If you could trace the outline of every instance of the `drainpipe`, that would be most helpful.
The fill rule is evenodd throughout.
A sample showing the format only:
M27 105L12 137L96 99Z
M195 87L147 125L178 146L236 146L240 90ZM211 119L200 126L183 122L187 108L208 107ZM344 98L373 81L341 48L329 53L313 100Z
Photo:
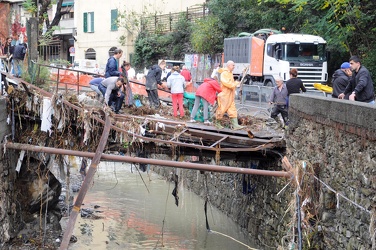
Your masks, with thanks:
M292 177L292 173L285 171L275 171L243 168L222 166L216 165L202 164L187 162L180 162L174 161L145 158L126 156L114 155L106 154L102 154L100 159L116 162L123 162L136 163L156 165L167 167L175 167L180 168L206 171L228 173L248 174L269 176L290 178ZM21 144L17 143L7 142L6 144L1 146L11 149L30 151L54 154L70 155L82 157L92 158L96 157L94 153L79 151L62 149L58 149L49 147L44 147L36 146L28 144Z

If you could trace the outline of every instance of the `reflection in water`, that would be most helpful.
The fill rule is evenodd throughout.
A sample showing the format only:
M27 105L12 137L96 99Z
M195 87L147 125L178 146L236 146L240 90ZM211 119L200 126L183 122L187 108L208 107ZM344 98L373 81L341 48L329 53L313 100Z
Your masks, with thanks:
M98 169L94 183L86 195L82 208L95 210L93 214L97 219L78 217L73 234L78 238L78 242L70 244L69 250L82 249L203 249L250 249L251 244L235 223L213 207L208 206L208 218L211 229L229 236L236 240L206 230L204 208L204 200L191 192L179 187L179 207L176 206L174 198L171 194L175 184L166 181L161 177L153 173L149 174L141 172L142 180L138 172L128 164L120 163L101 163ZM94 209L96 205L100 207ZM146 188L143 179L148 188Z

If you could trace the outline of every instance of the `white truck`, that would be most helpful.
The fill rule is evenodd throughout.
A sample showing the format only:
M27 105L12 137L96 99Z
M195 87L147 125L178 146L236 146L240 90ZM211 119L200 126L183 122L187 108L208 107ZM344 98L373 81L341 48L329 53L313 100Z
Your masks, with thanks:
M286 82L290 77L289 72L291 68L297 68L298 72L298 78L300 78L308 89L313 89L313 83L326 83L328 78L327 69L326 42L322 37L305 34L294 34L290 33L284 34L276 30L264 29L251 34L230 38L224 39L224 62L231 60L235 62L234 76L239 75L246 69L247 74L245 84L264 86L275 86L274 76L279 74Z

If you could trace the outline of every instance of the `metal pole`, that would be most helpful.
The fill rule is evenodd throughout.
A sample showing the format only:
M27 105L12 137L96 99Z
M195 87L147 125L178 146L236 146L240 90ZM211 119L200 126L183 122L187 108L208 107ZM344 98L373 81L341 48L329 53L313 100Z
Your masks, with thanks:
M76 199L75 203L69 218L68 224L63 237L62 242L59 249L64 250L68 249L69 242L73 231L76 220L85 196L93 179L102 155L104 149L106 145L110 129L111 121L110 123L110 118L106 113L106 120L104 128L99 144L95 153L87 174L85 178L81 188Z
M259 175L279 177L292 178L292 173L284 171L274 171L254 169L231 167L215 165L202 164L186 162L181 162L143 158L127 156L113 155L106 154L102 154L101 157L104 160L119 162L125 162L147 164L158 165L168 167L174 167L186 169L190 169L207 171L229 173L250 174L255 175ZM43 147L26 144L22 144L7 142L5 145L6 148L13 149L30 151L48 153L55 154L72 155L82 157L92 158L96 155L93 153L71 150L59 149L47 147Z

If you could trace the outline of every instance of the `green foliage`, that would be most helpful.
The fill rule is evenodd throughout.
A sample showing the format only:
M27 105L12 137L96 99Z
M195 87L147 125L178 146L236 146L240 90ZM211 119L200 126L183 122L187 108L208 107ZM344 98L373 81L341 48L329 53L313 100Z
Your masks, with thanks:
M60 67L66 67L68 68L72 63L69 61L62 59L56 59L50 62L51 63Z
M148 67L158 62L158 59L163 58L166 53L165 43L163 37L164 36L159 36L155 34L140 33L135 42L135 54L133 60L134 60L134 64L137 69L141 69L144 67Z
M366 53L362 55L363 59L362 60L362 65L366 65L365 66L370 72L371 73L374 85L374 89L376 90L376 44L372 44L372 49Z
M170 59L181 60L184 58L184 54L188 53L192 53L190 41L190 36L192 28L192 25L189 20L186 19L184 15L182 15L174 27L173 32L161 35L159 34L152 34L144 32L140 32L135 42L135 54L133 58L133 61L136 68L139 69L150 66L157 63L159 59Z
M58 30L60 28L57 26L53 26L51 29L46 31L44 35L39 37L39 45L44 46L44 45L48 45L53 39L53 35L54 31Z
M376 40L376 11L376 2L368 0L364 1L356 0L357 1L343 0L320 0L312 1L290 0L277 0L275 1L295 15L292 25L296 25L300 32L319 35L325 38L328 44L328 50L331 51L332 58L329 62L329 68L331 72L340 65L343 61L347 61L350 55L359 55L362 59L362 63L369 69L373 76L376 76L376 69L374 65L376 53L374 52L376 48L376 43L372 42Z
M34 17L36 17L37 11L38 11L37 7L34 2L33 0L25 0L22 4L23 7L25 11L29 13Z
M179 59L183 59L184 58L184 54L192 52L190 40L190 38L192 31L192 24L188 19L187 21L186 16L185 14L181 14L178 21L174 27L174 32L171 33L170 39L171 40L167 42L170 44L170 53L169 58Z
M205 54L213 54L217 53L222 52L223 48L223 42L224 38L222 33L217 24L219 21L217 17L213 15L206 16L207 17L197 21L193 27L193 31L191 35L191 41L193 49L198 53Z
M23 67L22 72L22 79L37 86L46 90L48 90L51 73L47 67L41 66L38 65L33 63L34 64L28 64L32 66L27 70ZM45 64L46 66L49 62L40 62L40 64Z
M140 33L136 41L136 56L137 65L144 66L156 63L158 59L166 58L173 59L181 59L184 53L196 53L213 54L223 51L223 38L235 36L242 32L253 32L259 29L266 28L280 29L285 26L286 32L314 34L323 37L327 42L327 48L331 54L328 64L329 76L333 73L343 61L347 61L351 55L358 55L362 58L362 62L376 79L376 42L376 2L369 0L318 0L314 1L300 0L212 0L207 3L210 14L192 24L187 20L183 19L179 20L176 31L168 34L150 34ZM152 18L143 18L145 23L152 22Z

